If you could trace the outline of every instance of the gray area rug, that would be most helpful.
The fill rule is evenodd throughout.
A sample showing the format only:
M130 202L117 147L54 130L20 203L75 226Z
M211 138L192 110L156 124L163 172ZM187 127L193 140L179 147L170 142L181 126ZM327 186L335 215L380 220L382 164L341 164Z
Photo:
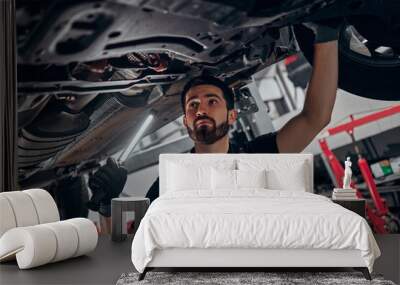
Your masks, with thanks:
M326 284L331 285L336 284L345 285L349 284L356 285L360 284L389 285L395 285L393 281L384 280L382 276L372 274L373 281L366 280L361 272L148 272L144 280L138 281L139 273L132 273L122 274L116 285L129 285L138 284L142 285L149 284L155 284L159 285L166 284L176 285L197 284L211 284L215 285L220 284L224 285L241 284L262 284L273 285L277 284L282 285L313 284Z

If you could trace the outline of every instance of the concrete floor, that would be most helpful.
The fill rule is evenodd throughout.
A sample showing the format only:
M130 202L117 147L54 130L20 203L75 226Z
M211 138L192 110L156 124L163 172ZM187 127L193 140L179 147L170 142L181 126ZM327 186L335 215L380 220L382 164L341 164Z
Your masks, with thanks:
M97 248L86 256L83 256L26 270L19 270L15 262L8 262L0 265L0 283L1 285L44 284L94 284L98 285L103 284L115 284L122 273L131 272L135 270L130 258L131 245L131 241L127 241L119 243L112 242L109 236L99 236Z
M0 285L35 284L115 284L122 273L129 272L133 272L134 268L131 262L130 255L131 239L117 244L111 241L109 236L101 236L96 250L88 255L27 270L19 270L15 262L8 262L0 265ZM376 239L383 255L375 261L374 273L379 273L384 275L385 279L391 280L397 284L400 284L400 235L377 235ZM311 269L306 271L313 271Z
M374 268L374 273L379 273L384 275L385 279L392 280L395 284L400 284L400 234L393 234L389 235L374 235L381 251L381 256L375 261Z

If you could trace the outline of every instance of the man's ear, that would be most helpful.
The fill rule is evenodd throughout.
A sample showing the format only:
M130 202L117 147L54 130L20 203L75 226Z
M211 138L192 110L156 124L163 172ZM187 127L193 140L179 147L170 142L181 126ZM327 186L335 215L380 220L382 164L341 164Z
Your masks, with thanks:
M229 110L228 113L228 121L229 125L232 125L237 119L238 113L236 109L231 109L233 110Z

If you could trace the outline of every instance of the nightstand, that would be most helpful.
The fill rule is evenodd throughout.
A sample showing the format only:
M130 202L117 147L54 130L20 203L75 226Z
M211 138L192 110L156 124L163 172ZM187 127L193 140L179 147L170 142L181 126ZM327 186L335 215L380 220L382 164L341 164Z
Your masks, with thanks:
M366 203L365 199L361 199L345 200L336 200L332 199L333 202L338 204L345 208L350 210L358 214L364 218L366 217L365 211Z
M120 197L112 199L111 204L112 213L111 220L112 229L111 234L112 241L124 241L129 235L133 237L137 230L141 221L145 214L150 204L150 200L148 198L140 197ZM131 232L128 232L127 224L128 220L134 220L133 224L133 228Z

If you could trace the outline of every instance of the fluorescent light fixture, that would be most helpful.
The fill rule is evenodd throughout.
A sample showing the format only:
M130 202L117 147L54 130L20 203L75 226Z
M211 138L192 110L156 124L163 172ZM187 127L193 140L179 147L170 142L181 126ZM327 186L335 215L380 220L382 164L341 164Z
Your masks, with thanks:
M150 113L143 122L139 129L126 149L124 149L118 159L118 161L120 164L124 162L142 137L144 133L148 128L152 122L154 118L154 114Z

